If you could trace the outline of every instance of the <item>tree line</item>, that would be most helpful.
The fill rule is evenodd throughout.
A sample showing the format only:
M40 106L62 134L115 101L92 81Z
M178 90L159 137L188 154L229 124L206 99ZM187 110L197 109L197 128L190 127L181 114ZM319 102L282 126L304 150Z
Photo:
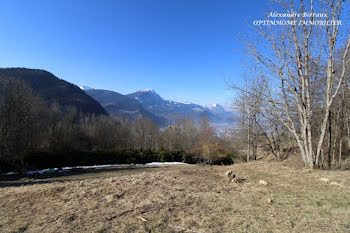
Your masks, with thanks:
M64 165L65 160L68 165L85 165L80 163L104 163L108 162L121 163L136 163L149 162L153 159L157 161L168 161L173 160L189 162L203 162L211 164L232 163L235 155L237 154L233 145L222 137L217 136L214 130L210 125L208 117L203 115L197 123L193 117L172 120L172 124L162 129L149 119L141 117L131 120L102 115L90 115L79 113L77 109L69 106L65 107L56 103L48 103L34 92L23 80L12 78L0 80L0 159L3 163L3 170L15 163L17 169L24 169L31 166L35 168L47 165ZM92 159L94 156L99 159ZM149 158L145 159L146 154Z

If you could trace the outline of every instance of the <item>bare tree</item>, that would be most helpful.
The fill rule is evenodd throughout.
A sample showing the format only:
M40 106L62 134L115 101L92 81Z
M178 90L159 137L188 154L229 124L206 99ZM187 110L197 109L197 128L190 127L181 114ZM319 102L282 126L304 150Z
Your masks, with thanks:
M150 120L146 118L138 118L133 121L132 126L133 137L134 143L134 149L157 149L158 145L158 127Z
M213 162L213 158L212 157L213 153L211 153L210 148L210 144L214 138L214 130L210 125L208 116L205 114L203 114L200 119L199 123L198 136L197 135L198 140L198 144L202 149L202 153L203 157L207 159L210 164L214 163Z
M181 142L181 147L180 149L185 151L189 151L193 148L195 147L196 139L198 132L193 116L189 116L191 117L187 117L182 120L181 131L181 135L180 137L182 141Z
M239 95L235 98L234 107L240 114L240 131L247 140L242 140L247 143L247 161L252 159L256 160L258 149L267 147L277 161L278 160L282 159L281 149L282 138L285 133L284 129L280 122L276 120L274 114L270 110L269 105L263 100L266 95L264 84L253 75L247 82L245 89L239 89ZM234 85L230 87L237 89Z
M251 55L260 71L260 78L264 83L267 93L264 98L269 104L280 121L293 135L301 152L304 163L311 168L318 166L322 147L326 132L330 109L344 79L349 63L349 57L350 37L345 38L341 34L342 27L337 22L342 19L344 0L320 1L316 5L313 0L308 1L302 0L298 1L294 0L286 1L276 1L277 9L286 12L293 12L297 14L290 14L289 20L298 22L282 26L255 26L254 30L256 36L251 43L242 40L247 52ZM312 125L314 109L316 104L321 105L322 115L316 116L322 119L318 135L313 134L315 130ZM335 22L320 26L313 25L314 15L317 10L326 13L328 22ZM323 78L324 84L321 103L316 103L315 90ZM343 39L347 41L341 60L337 61L337 47ZM305 17L304 13L311 13L310 19Z
M40 119L42 110L44 103L39 97L35 95L30 87L23 81L13 78L3 79L0 83L1 94L0 117L0 156L12 157L16 157L23 162L23 157L25 153L37 146L39 144L41 133L40 129L42 129Z

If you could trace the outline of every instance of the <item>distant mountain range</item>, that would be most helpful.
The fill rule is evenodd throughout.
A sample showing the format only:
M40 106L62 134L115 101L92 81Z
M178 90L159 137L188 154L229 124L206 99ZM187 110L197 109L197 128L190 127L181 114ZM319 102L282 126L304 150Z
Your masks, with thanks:
M46 71L42 70L35 69L17 68L0 68L0 79L12 79L16 78L22 80L30 87L41 97L45 100L48 104L55 103L59 104L64 109L65 107L72 106L76 108L80 112L86 114L107 115L107 113L103 107L94 99L88 95L77 86L66 81L58 78L52 74Z
M144 89L127 95L123 95L116 92L104 90L95 89L87 87L81 87L84 91L100 103L107 111L110 114L117 117L126 117L130 119L133 119L139 116L144 116L149 118L160 125L166 125L172 122L176 119L181 119L185 117L193 117L196 121L205 113L209 118L211 123L216 124L228 124L232 122L233 113L227 110L222 106L218 104L203 106L197 104L180 102L164 99L152 89Z
M146 110L140 102L134 99L116 92L105 90L101 90L89 88L84 87L86 88L82 89L89 95L101 104L109 114L113 116L118 117L129 119L134 119L140 117L146 117L150 119L157 124L162 126L166 124L164 119L153 114Z
M128 119L135 119L142 116L150 119L158 125L162 127L166 126L178 119L186 117L191 117L196 121L204 114L208 116L212 124L223 126L230 124L233 118L233 113L229 111L219 104L204 106L192 103L179 102L170 100L166 100L152 89L141 90L127 95L123 95L113 91L96 89L85 86L77 86L59 78L48 72L43 70L20 68L0 68L0 79L6 79L17 78L22 80L49 104L56 103L64 108L69 106L73 106L80 112L86 114L105 115L109 114L113 116Z

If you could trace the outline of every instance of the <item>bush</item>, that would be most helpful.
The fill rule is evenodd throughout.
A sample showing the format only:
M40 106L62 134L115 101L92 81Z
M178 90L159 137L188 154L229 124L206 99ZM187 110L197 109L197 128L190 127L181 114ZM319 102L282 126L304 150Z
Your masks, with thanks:
M163 151L141 150L128 150L102 151L95 150L93 151L78 151L58 152L38 151L25 154L23 162L24 166L23 168L21 160L6 160L4 159L0 160L0 172L16 171L25 170L32 170L56 167L90 166L94 165L113 164L143 164L151 162L179 162L194 163L196 162L191 155L187 154L183 151Z
M15 171L20 171L22 166L20 160L16 159L0 159L0 173L5 173Z
M212 143L214 144L209 144L206 146L199 147L192 149L190 153L191 155L190 159L192 163L207 163L213 165L229 165L233 164L237 157L237 153L233 152L234 151L229 151L226 149L221 145L217 143Z
M218 158L219 159L214 160L213 163L215 165L232 165L234 162L234 158L235 158L234 154L230 153L228 153L223 156Z
M205 162L202 156L197 153L186 153L185 151L175 150L171 151L135 150L127 150L105 151L94 150L92 151L79 151L57 152L39 151L28 153L24 156L23 162L18 159L6 160L4 159L0 160L0 173L25 170L34 170L58 167L91 166L93 165L116 164L144 164L152 162L182 162L192 164ZM216 156L212 163L216 165L229 165L234 163L235 158L235 154L224 151L220 151L219 156Z

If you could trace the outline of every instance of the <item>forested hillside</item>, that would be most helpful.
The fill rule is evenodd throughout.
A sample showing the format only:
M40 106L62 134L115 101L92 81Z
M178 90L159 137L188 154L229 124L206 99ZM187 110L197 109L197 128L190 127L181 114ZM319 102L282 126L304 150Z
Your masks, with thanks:
M107 113L99 103L92 98L86 94L77 86L66 81L58 78L52 74L48 72L43 70L20 68L0 68L0 80L7 80L16 79L21 80L33 90L37 94L45 101L49 104L57 103L59 105L64 108L68 107L72 107L76 108L80 112L86 114L102 114L106 115Z
M143 115L136 116L130 119L118 118L106 115L103 108L77 87L56 77L45 71L21 69L2 69L0 81L0 171L35 169L49 167L103 164L110 163L143 163L155 161L184 161L192 163L199 162L214 164L232 164L238 152L228 138L218 136L210 125L208 116L204 115L199 120L189 117L175 120L165 128L161 129L153 120ZM115 98L109 99L110 95L104 98L99 91L99 97L101 101L105 101L107 109L110 104L120 104L125 108L129 107L128 103L119 103ZM122 96L132 103L131 108L138 107L142 113L142 108L139 104L128 97Z

